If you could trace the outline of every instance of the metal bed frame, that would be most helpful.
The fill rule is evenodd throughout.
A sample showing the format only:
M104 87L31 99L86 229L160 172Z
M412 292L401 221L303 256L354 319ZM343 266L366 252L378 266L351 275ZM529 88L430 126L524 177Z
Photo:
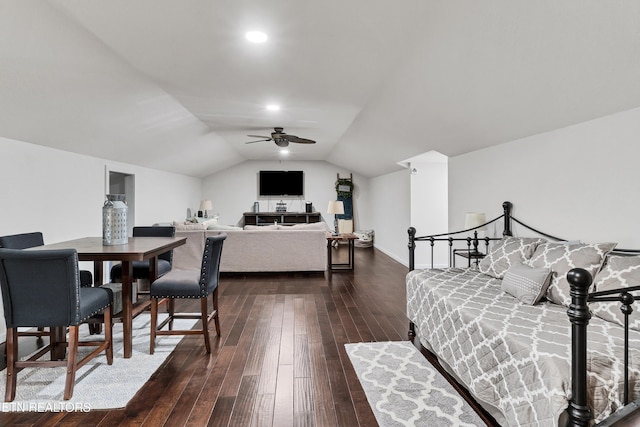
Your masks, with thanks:
M640 400L630 402L628 377L628 362L629 348L628 344L629 324L629 316L633 311L633 302L640 299L640 295L633 295L632 292L640 291L640 285L632 287L589 293L588 291L593 279L585 269L574 268L566 276L570 284L572 301L567 313L572 326L572 357L571 364L572 392L567 411L569 418L568 427L586 427L590 425L592 417L587 398L587 331L591 314L588 303L619 301L621 305L621 311L625 315L624 348L624 406L606 419L597 424L597 427L607 427L617 425L627 419L640 413ZM540 231L524 223L511 215L512 203L506 200L502 205L503 214L479 226L459 231L418 237L414 227L408 228L409 270L415 270L415 251L417 242L429 242L431 249L430 255L431 269L434 265L434 247L437 242L447 242L449 247L449 265L453 265L456 248L454 246L462 246L462 250L477 251L478 244L484 244L486 253L491 241L498 241L502 238L478 238L476 230L502 219L504 226L503 237L512 236L512 221L535 233L554 241L565 241L565 240ZM640 249L615 249L612 253L618 255L640 255ZM410 321L408 334L410 339L415 338L415 325ZM458 237L473 232L473 236Z

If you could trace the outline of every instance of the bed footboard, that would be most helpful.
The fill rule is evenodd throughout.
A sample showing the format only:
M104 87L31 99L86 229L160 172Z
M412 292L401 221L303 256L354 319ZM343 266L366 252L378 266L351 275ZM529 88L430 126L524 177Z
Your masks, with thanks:
M587 395L587 328L591 315L588 305L588 290L592 280L591 276L586 270L578 268L570 271L567 275L567 279L570 283L572 302L567 313L572 324L572 396L567 411L570 417L569 426L574 427L587 427L591 418L591 412L588 406Z
M631 416L635 416L638 409L638 404L630 405L629 386L629 316L633 310L632 305L640 296L634 296L630 292L640 290L639 286L589 293L589 288L592 282L592 277L586 270L579 268L574 268L567 275L567 279L570 285L572 301L567 313L572 324L572 395L567 411L569 418L568 426L575 427L589 426L592 417L587 398L588 393L587 372L587 331L591 314L589 309L588 302L606 302L616 301L621 303L620 309L624 316L624 383L623 408L602 422L597 426L613 426Z

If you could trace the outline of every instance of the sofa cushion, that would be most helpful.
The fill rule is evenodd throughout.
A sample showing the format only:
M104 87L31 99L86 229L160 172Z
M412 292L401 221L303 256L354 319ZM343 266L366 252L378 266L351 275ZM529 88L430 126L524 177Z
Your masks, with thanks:
M328 225L323 221L319 222L313 223L307 223L295 224L289 227L292 230L317 230L330 231L330 229Z
M552 271L548 268L535 268L522 264L514 264L507 270L501 283L502 290L517 298L525 304L533 305L539 302L545 294L550 282Z
M607 254L615 247L616 243L585 244L569 245L565 243L556 243L549 242L538 245L532 257L527 263L530 267L545 268L549 268L553 271L551 284L548 289L546 297L552 302L569 306L571 302L570 291L570 286L566 278L567 273L572 269L577 267L585 269L594 277L601 268Z
M522 263L530 258L538 245L546 240L539 238L530 238L506 237L494 245L485 258L479 263L478 267L481 272L496 278L502 278L509 268L513 265Z
M175 221L174 220L173 225L175 227L176 231L181 230L200 230L204 231L206 228L204 224L187 222L179 222Z
M604 291L635 286L640 286L640 256L629 256L611 255L607 257L606 263L602 269L596 276L594 282L595 291ZM624 315L620 310L621 302L594 302L589 305L593 315L597 316L603 319L624 326ZM640 331L640 303L636 302L632 305L633 311L629 317L629 328Z
M270 230L278 230L282 227L280 225L272 224L268 225L264 225L262 226L256 225L246 225L244 226L244 230L263 230L261 231Z
M207 230L242 230L242 227L235 226L229 225L215 224L211 224L207 226Z

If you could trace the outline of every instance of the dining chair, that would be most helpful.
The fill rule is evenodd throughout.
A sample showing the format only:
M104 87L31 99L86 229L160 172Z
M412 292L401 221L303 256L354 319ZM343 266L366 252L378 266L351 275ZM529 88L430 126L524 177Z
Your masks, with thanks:
M0 236L0 248L15 249L26 249L44 245L43 232L28 232L30 233L25 233L10 235ZM49 337L51 340L51 331L44 331L44 328L38 328L38 331L22 331L17 334L20 336L24 336ZM92 286L93 282L93 276L91 272L86 270L80 270L80 282L81 286ZM95 331L99 330L99 325L89 325L90 331Z
M7 374L5 401L9 402L15 400L18 372L25 368L66 366L66 378L63 398L67 400L72 398L76 371L104 351L106 354L107 364L111 365L113 360L112 339L111 303L108 291L98 287L81 287L77 252L73 249L27 251L11 249L0 249L0 285L2 293L6 326ZM35 327L68 328L68 343L52 341L25 360L19 360L19 347L17 327ZM105 340L79 341L79 325L98 313L104 313ZM67 360L38 360L55 346L67 344ZM93 351L78 360L78 349L81 345L96 347Z
M228 234L223 233L206 239L200 270L172 270L152 283L150 287L151 311L150 354L154 354L156 335L203 335L207 353L211 352L208 324L213 318L214 320L217 336L221 335L218 312L218 287L220 272L220 262L223 244ZM175 313L175 299L191 298L200 300L200 313ZM201 319L202 329L173 330L173 319ZM158 324L158 306L164 303L168 303L168 317ZM208 295L212 295L212 311L208 312ZM168 324L169 330L162 330Z
M0 248L15 249L26 249L44 245L43 233L39 232L29 232L31 233L26 233L11 235L0 236ZM93 276L91 272L87 270L80 270L80 280L81 286L92 286L93 282Z
M138 226L133 228L133 237L175 237L175 227L171 226ZM170 250L158 256L158 263L157 276L160 277L172 269L173 250ZM133 279L150 279L149 268L149 261L133 261ZM121 282L122 274L122 264L116 264L111 268L110 276L112 282Z

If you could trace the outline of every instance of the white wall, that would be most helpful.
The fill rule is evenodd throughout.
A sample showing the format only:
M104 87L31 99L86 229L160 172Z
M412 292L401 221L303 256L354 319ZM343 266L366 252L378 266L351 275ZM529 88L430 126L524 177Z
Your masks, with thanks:
M449 162L449 221L453 229L461 229L464 222L464 213L468 211L485 211L489 219L502 213L501 203L507 199L514 204L513 214L524 222L545 232L567 239L579 239L586 242L617 242L620 248L640 248L640 108L638 108L554 131L526 138L490 148L451 158ZM522 228L515 227L516 234Z
M105 198L105 169L135 174L136 196L136 225L147 225L167 219L184 218L186 209L200 201L201 179L113 162L0 137L0 228L0 235L40 231L44 234L45 243L51 243L88 236L102 236L102 208ZM4 320L0 327L0 341L4 341Z
M370 220L371 228L375 230L375 247L404 265L408 265L408 251L407 247L408 239L407 230L411 224L411 196L410 175L408 169L395 172L370 179L369 194L369 205L366 210L371 216Z
M206 177L202 181L202 192L203 198L212 200L213 205L212 214L220 213L219 222L223 224L234 225L242 222L244 212L251 212L255 201L259 202L261 211L275 211L276 203L282 200L287 203L287 210L293 212L305 211L305 200L313 203L314 210L321 213L326 221L333 227L333 216L326 213L328 201L336 199L335 183L339 172L341 178L348 178L351 172L324 161L291 161L248 161ZM258 198L258 174L259 170L302 170L304 174L304 198L281 198L277 197L263 198ZM354 219L356 228L368 228L367 221L368 215L363 208L366 204L368 179L354 173L353 177L354 185ZM193 205L196 212L198 205Z

